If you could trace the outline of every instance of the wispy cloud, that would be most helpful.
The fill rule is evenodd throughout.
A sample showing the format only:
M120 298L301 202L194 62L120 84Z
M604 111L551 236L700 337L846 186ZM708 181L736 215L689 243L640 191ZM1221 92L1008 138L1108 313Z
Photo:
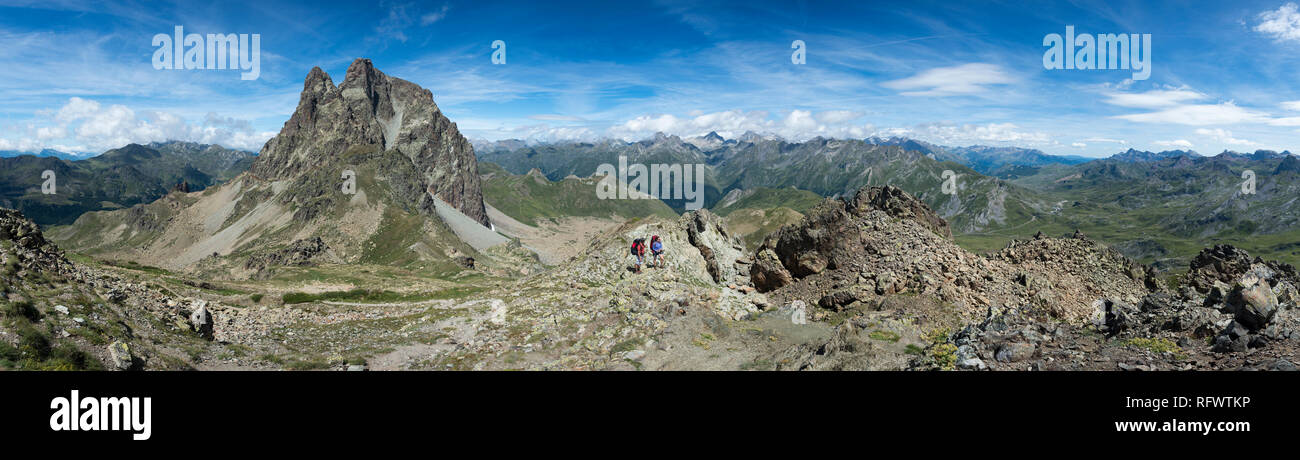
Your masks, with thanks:
M438 11L427 13L421 16L420 20L421 26L427 26L435 23L446 17L451 5L445 4L444 3Z
M1258 15L1259 23L1254 27L1255 31L1268 35L1279 41L1300 41L1300 7L1295 3L1287 3L1277 9L1263 12Z
M1189 149L1194 147L1194 144L1184 139L1176 139L1178 140L1160 141L1155 141L1151 144L1161 147L1170 148Z
M898 90L905 96L948 96L976 94L989 91L989 86L1008 84L1015 81L1007 71L996 65L981 63L972 63L955 66L930 69L910 77L885 82L880 85L888 88Z
M1212 129L1203 129L1196 129L1196 134L1211 138L1218 142L1224 143L1230 145L1248 147L1255 147L1261 144L1248 140L1236 138L1231 131L1218 128Z

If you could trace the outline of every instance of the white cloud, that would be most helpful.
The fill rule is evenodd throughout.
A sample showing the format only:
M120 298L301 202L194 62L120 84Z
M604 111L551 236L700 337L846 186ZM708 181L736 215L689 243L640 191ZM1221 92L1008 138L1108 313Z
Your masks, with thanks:
M1012 83L1016 80L1000 67L995 65L982 63L972 63L955 66L930 69L906 78L884 82L881 86L900 91L903 96L947 96L976 94L988 91L987 86Z
M1292 111L1300 111L1300 100L1296 101L1290 101L1283 102L1279 105L1284 109Z
M1144 123L1167 123L1198 126L1266 122L1270 119L1267 114L1239 107L1232 102L1226 102L1218 104L1181 105L1153 112L1114 116L1115 118Z
M1073 142L1075 143L1071 143L1071 147L1078 148L1082 149L1087 147L1087 143L1077 142Z
M1254 27L1255 31L1271 36L1276 40L1281 41L1291 40L1300 41L1300 10L1295 3L1287 3L1275 10L1262 12L1258 16L1261 22Z
M1129 141L1117 139L1093 137L1093 138L1082 139L1085 142L1114 143L1123 145L1127 145Z
M929 123L919 125L910 129L893 129L885 131L892 135L902 135L941 144L951 145L987 143L1029 145L1043 145L1053 143L1051 136L1045 133L1021 130L1017 125L1009 123L970 124Z
M1115 92L1106 94L1106 103L1123 107L1152 109L1173 106L1192 101L1203 99L1206 95L1184 88L1166 90L1154 90L1141 93L1131 93Z
M831 110L817 113L816 117L818 121L829 124L842 123L862 117L864 114L859 112L844 110Z
M73 97L57 110L43 110L48 119L28 124L21 141L1 139L0 148L15 150L32 151L48 148L76 152L100 152L129 144L179 140L221 145L225 147L256 151L276 133L255 131L250 121L221 116L210 112L199 123L189 123L182 117L172 113L157 111L136 111L124 105L117 104L105 106L94 100Z
M1196 134L1204 136L1210 137L1219 142L1230 145L1235 145L1253 147L1261 144L1248 140L1235 138L1231 131L1225 130L1220 128L1210 129L1201 128L1196 130Z
M1178 140L1164 141L1154 141L1153 144L1160 147L1166 147L1184 149L1188 149L1193 148L1194 144L1184 139L1176 139Z
M450 5L444 4L439 11L422 15L420 21L422 26L427 26L437 22L446 17Z
M735 138L748 131L773 134L792 140L804 140L819 136L831 138L862 138L871 134L873 129L870 125L851 123L855 119L860 118L859 114L846 111L813 112L806 110L792 110L782 117L774 118L767 111L751 111L730 110L718 112L706 113L693 112L689 117L679 117L671 114L643 115L613 126L606 131L609 136L629 141L646 138L658 132L686 137L698 136L714 131L725 137Z

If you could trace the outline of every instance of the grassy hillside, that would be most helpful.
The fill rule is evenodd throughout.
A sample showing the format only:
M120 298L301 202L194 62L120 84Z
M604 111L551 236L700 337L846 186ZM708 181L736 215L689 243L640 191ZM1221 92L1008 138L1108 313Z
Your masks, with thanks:
M624 218L653 216L674 217L678 214L658 199L599 199L596 194L597 181L592 179L568 178L552 182L543 175L534 173L521 175L512 174L494 163L480 162L479 167L485 199L491 205L507 215L523 223L536 226L540 220L567 217L606 217L617 215Z
M737 190L727 196L713 207L712 211L720 216L726 216L738 210L747 209L763 209L787 208L802 214L826 198L812 192L791 187L778 189L760 187L755 189L741 191Z

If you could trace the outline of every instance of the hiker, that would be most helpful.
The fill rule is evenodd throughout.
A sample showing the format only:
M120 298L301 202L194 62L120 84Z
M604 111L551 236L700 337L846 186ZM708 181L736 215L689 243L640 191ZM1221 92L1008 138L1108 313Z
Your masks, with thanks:
M662 242L658 235L653 235L651 239L650 248L652 255L653 266L657 268L663 268L663 256L664 250Z
M636 238L633 242L630 250L632 255L635 256L636 260L634 270L635 273L640 273L646 249L645 240L644 238Z

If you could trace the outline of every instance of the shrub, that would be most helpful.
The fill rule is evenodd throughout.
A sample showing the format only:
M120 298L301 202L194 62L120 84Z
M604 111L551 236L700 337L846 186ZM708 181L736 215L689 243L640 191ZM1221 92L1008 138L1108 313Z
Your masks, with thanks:
M24 318L31 322L36 322L40 320L42 315L31 302L26 301L9 303L5 306L3 312L6 317L13 318Z

